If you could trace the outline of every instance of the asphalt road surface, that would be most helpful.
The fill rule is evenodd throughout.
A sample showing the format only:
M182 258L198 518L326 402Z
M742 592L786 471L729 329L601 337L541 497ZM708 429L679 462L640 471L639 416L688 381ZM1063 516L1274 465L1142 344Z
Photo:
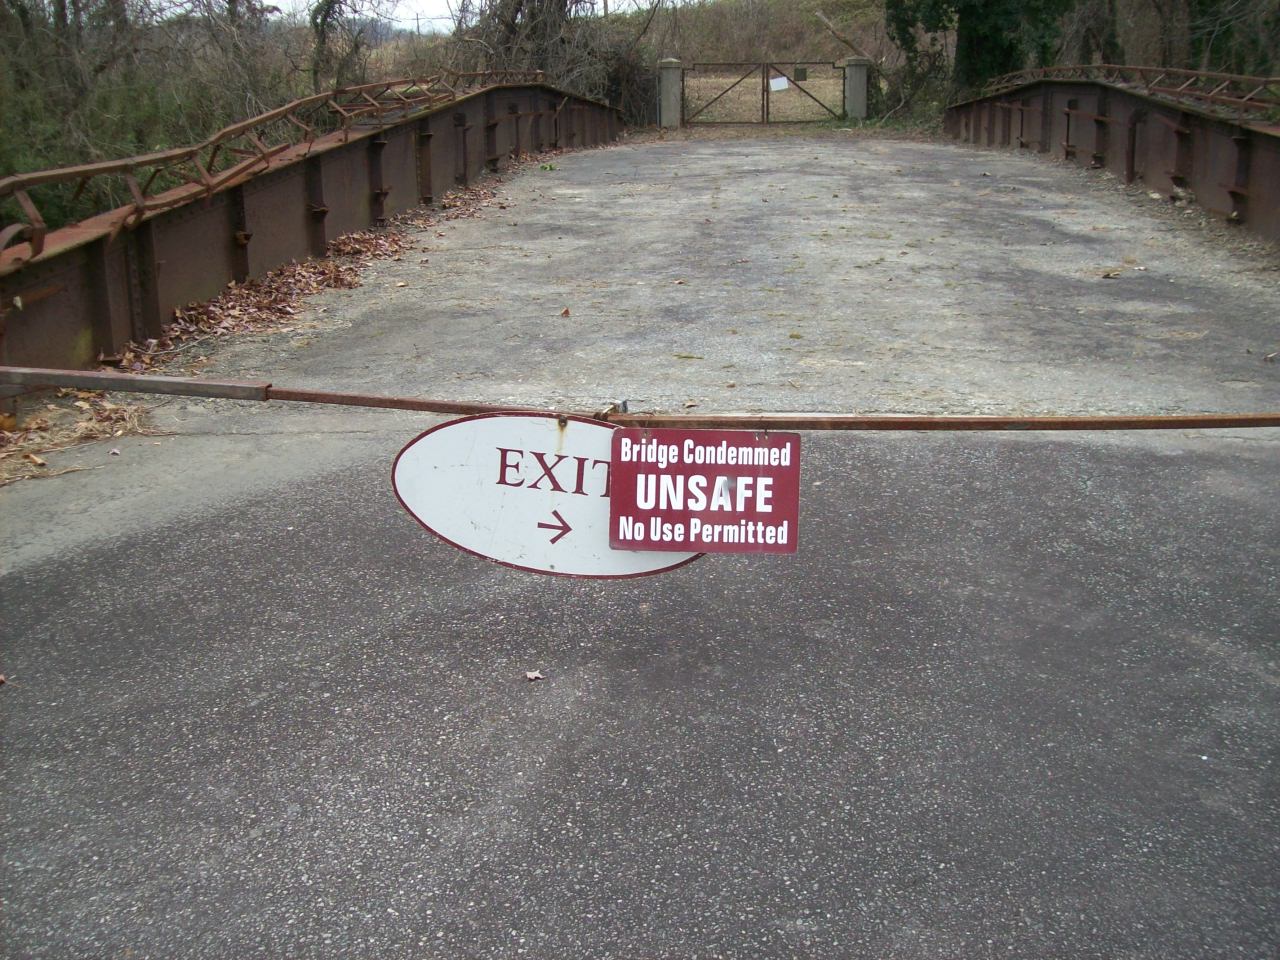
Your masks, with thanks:
M434 419L376 411L333 411L190 401L156 410L166 436L124 438L51 456L53 465L96 468L0 490L3 536L2 612L0 954L15 958L288 958L1273 957L1280 946L1280 725L1278 441L1273 431L1136 435L804 435L800 549L795 557L710 556L662 576L617 582L553 579L495 566L435 541L396 503L388 477L395 452ZM1209 330L1200 350L1143 356L1179 371L1142 373L1113 328L1098 364L1132 368L1131 409L1181 410L1237 394L1265 407L1273 369L1242 349L1275 333L1240 293L1240 321ZM272 338L222 354L223 374L253 362L282 365L281 384L320 378L329 355L335 389L412 380L390 317L374 317L366 356L337 350L348 328L316 329L318 360ZM722 380L666 358L670 328L655 321L648 382L665 370L661 394L731 410ZM807 378L760 388L765 408L845 409L822 392L862 390L830 367L795 365ZM1002 381L958 355L933 367L939 395L958 407L976 388L998 399ZM1009 407L1032 391L1045 316L1024 334L991 320L1030 353L1009 356ZM511 387L512 397L610 397L610 383L584 389L591 365L575 359L559 388L547 378ZM560 161L581 182L645 148L700 159L698 144L588 152ZM1045 377L1046 391L1066 397L1089 376L1086 338L1074 332L1075 353ZM1049 183L1056 169L1023 158L982 156L983 167ZM783 338L758 354L761 379L789 360ZM879 397L910 398L914 379L885 375ZM1206 317L1220 277L1186 278L1203 295ZM1102 397L1079 398L1091 410L1125 388L1118 371ZM445 231L443 247L483 225L465 222ZM760 153L785 168L786 141ZM886 353L867 376L901 370ZM470 374L452 389L486 391Z

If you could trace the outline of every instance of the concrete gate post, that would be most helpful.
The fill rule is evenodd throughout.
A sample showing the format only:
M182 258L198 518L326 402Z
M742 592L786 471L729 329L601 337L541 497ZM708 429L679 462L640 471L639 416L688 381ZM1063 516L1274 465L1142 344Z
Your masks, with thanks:
M868 112L868 82L871 59L862 57L849 57L838 62L844 74L844 106L846 119L866 119Z
M681 125L682 115L682 93L681 89L682 65L680 60L672 58L659 60L658 67L659 74L658 113L659 126L663 128L677 128Z

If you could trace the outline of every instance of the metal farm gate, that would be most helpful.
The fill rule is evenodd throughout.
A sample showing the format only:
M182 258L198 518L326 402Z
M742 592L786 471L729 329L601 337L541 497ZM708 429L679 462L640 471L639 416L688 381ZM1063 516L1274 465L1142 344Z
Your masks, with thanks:
M763 63L716 62L695 64L681 71L682 120L684 124L809 122L843 118L845 113L843 70L832 62L785 62Z

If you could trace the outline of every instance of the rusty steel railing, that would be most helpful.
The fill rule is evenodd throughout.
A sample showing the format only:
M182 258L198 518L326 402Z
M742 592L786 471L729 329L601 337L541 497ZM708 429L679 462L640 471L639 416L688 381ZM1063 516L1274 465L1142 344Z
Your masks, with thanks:
M0 181L0 222L0 249L0 364L87 368L129 343L160 337L174 311L251 280L292 261L324 256L337 236L386 225L391 217L439 202L449 191L470 186L477 177L499 172L528 154L601 145L617 139L621 117L610 105L554 87L537 73L491 72L391 81L348 88L304 99L226 129L198 145L138 157L16 176ZM70 225L49 229L39 207L49 188L66 196L90 186L109 209Z
M990 80L980 91L979 96L987 97L1039 81L1092 81L1143 91L1147 94L1214 107L1244 116L1256 117L1271 111L1280 112L1280 77L1260 77L1156 67L1098 64L1060 66L1028 69L1003 75Z
M169 209L233 186L266 169L274 158L299 144L312 143L322 134L378 125L457 99L461 94L486 87L544 82L542 71L492 71L480 73L447 72L423 78L404 78L341 88L296 100L279 108L222 129L199 144L120 159L14 175L0 180L0 202L12 197L25 221L0 225L0 252L23 241L29 245L27 260L41 255L49 228L30 192L36 187L75 183L73 203L96 177L120 177L132 201L118 210L113 232L136 225L145 215Z
M970 144L1030 150L1112 173L1127 184L1141 181L1149 191L1191 203L1273 241L1280 241L1280 79L1136 66L1090 65L1025 70L994 79L985 90L946 108L945 128L953 136Z

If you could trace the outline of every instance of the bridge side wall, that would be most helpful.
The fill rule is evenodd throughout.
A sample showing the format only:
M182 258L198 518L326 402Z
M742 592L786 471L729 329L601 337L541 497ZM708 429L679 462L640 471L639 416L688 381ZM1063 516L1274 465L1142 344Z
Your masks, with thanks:
M1020 149L1061 157L1086 166L1108 170L1127 183L1140 181L1155 192L1190 196L1204 208L1270 240L1280 240L1280 128L1225 120L1189 106L1098 82L1059 80L1035 82L1022 87L948 107L944 127L956 139L979 146Z
M290 261L323 255L329 242L341 234L377 226L386 218L424 203L439 202L448 190L471 183L484 172L501 170L518 154L546 149L594 146L615 140L620 126L614 109L542 86L517 86L486 89L388 126L334 134L295 149L264 173L212 196L195 198L116 233L92 219L49 235L45 255L0 278L0 364L81 369L96 364L98 356L118 353L128 341L158 336L175 309L214 297L229 284L258 277Z

